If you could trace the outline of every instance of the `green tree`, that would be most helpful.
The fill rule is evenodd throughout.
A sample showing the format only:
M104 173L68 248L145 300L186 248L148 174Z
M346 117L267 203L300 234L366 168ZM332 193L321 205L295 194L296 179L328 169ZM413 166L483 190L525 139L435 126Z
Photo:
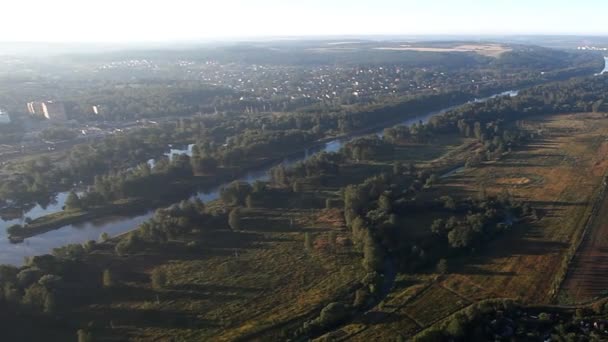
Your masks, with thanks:
M50 314L55 313L56 311L56 304L55 295L51 292L52 293L48 293L45 299L44 304L44 312Z
M445 195L447 196L443 196L439 199L442 200L444 203L444 208L451 210L455 210L456 208L456 203L454 199L450 196Z
M103 242L105 242L109 240L110 239L110 235L108 233L104 232L100 235L100 240Z
M387 194L384 193L379 197L378 202L378 208L382 211L386 213L390 213L392 210L392 202L390 198Z
M474 237L474 231L470 227L466 226L458 226L451 230L448 234L448 241L451 247L456 248L463 248L470 247Z
M33 285L27 288L22 299L23 304L27 305L34 309L42 311L44 308L45 300L49 293L47 289L37 284L33 284Z
M460 317L456 316L449 322L446 328L446 332L451 336L455 338L459 338L463 336L464 336L465 331L464 330L463 324Z
M103 287L108 288L114 286L114 282L112 274L110 270L109 269L105 269L103 272L102 277L102 283Z
M437 272L441 274L447 274L449 269L448 267L448 263L446 259L440 259L438 263L437 264Z
M241 228L241 216L239 208L235 208L230 211L228 218L228 223L231 229L234 230L240 230Z
M379 248L368 230L364 241L363 252L363 264L365 268L369 271L375 271L379 270L382 266L382 262L383 256L380 248Z
M66 209L71 210L76 209L80 209L82 208L82 204L81 200L75 191L71 191L68 195L65 201L65 205Z
M89 332L83 329L79 329L77 332L77 336L78 342L93 342L92 334Z
M482 136L482 131L480 122L475 122L474 125L474 133L476 139L481 140Z
M153 288L157 290L161 289L165 287L167 283L167 279L166 274L164 270L160 268L156 268L152 271L151 276L151 284Z
M439 179L439 177L435 174L433 174L429 176L426 181L425 187L431 187L437 183Z
M444 220L439 218L434 220L431 226L431 230L434 234L443 235L445 230L445 224Z
M253 198L251 194L248 194L245 200L246 207L250 209L253 208L254 204L253 203Z

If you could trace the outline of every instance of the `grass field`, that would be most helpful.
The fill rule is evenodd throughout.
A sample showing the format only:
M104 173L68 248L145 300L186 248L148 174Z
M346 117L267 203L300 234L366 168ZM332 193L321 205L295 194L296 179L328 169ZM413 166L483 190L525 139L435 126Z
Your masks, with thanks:
M85 313L77 319L93 319L87 315L111 318L113 329L101 337L127 336L136 341L202 340L277 339L284 327L297 327L307 320L315 317L323 306L350 293L353 285L358 283L365 275L359 262L353 262L361 257L348 246L337 245L330 248L320 248L322 242L332 230L338 238L345 234L340 228L322 222L318 217L323 212L299 209L244 209L243 231L234 232L222 229L206 234L197 247L184 255L165 250L120 258L101 252L92 256L94 262L112 270L119 284L105 296L81 309ZM157 290L150 286L150 273L157 268L164 269L168 281L167 286ZM304 232L308 232L313 236L316 248L307 251L304 244Z
M506 191L515 199L530 203L537 211L538 219L520 222L471 256L450 260L450 273L435 281L432 274L413 274L408 276L409 281L395 287L382 306L371 310L380 312L387 318L380 323L364 321L344 327L335 332L342 339L364 340L377 339L388 336L400 336L406 338L472 303L491 298L512 298L521 300L525 303L546 304L552 300L552 285L569 250L581 234L608 166L605 137L608 132L608 121L598 114L556 115L555 116L528 120L525 124L535 131L542 130L542 135L537 137L528 145L511 152L498 162L487 162L478 167L469 169L443 180L435 191L446 192L453 196L478 196L483 183L486 193L497 194ZM406 222L409 230L422 233L430 220L424 220L424 212ZM592 272L589 281L598 284L597 274ZM411 228L416 223L426 226L419 229ZM451 153L446 152L441 161L446 160Z
M507 191L515 198L528 202L538 210L539 220L516 224L510 232L493 242L456 272L458 277L464 277L474 285L496 296L522 299L528 302L544 303L551 299L550 284L562 262L563 256L575 237L580 234L591 207L595 190L601 182L606 166L601 145L608 128L608 123L599 116L588 114L555 116L547 119L531 120L528 125L535 128L543 126L544 134L522 149L515 151L499 162L485 164L481 167L467 171L446 181L448 187L461 194L473 194L479 191L480 184L484 184L489 194ZM587 169L591 172L580 172Z
M313 181L303 184L304 192L295 193L285 189L271 189L249 209L242 209L241 231L228 230L224 219L217 227L204 227L205 233L193 233L160 249L120 258L103 247L90 256L92 264L101 269L112 269L118 284L70 314L81 326L92 320L102 326L100 339L111 340L123 335L137 341L200 340L228 341L241 340L281 340L286 329L292 331L318 315L323 306L335 301L352 302L354 290L366 275L361 263L361 255L348 245L328 242L330 235L344 242L350 234L345 228L340 209L323 210L326 197L336 198L339 187L360 182L371 175L390 170L395 159L440 171L459 165L480 145L471 139L446 137L441 147L426 145L399 146L393 155L341 165L339 177L327 177L320 186ZM343 340L363 341L407 338L462 309L482 300L492 298L517 298L525 303L546 304L552 300L552 286L567 254L581 233L608 165L607 120L597 114L576 114L526 120L525 127L540 134L531 142L505 155L500 161L488 162L440 180L438 184L420 194L431 199L447 193L454 198L479 195L481 187L489 194L509 193L514 199L530 203L538 214L520 222L471 254L449 259L448 275L437 275L430 266L425 273L398 274L389 295L322 337ZM397 221L404 228L398 239L416 239L429 233L430 223L442 212L431 209L418 211ZM162 269L168 278L167 285L160 289L151 287L150 276L154 269ZM206 204L209 210L223 212L226 208L218 201ZM313 248L307 249L304 242L306 232L313 239Z
M438 46L419 46L403 45L399 47L382 47L377 49L383 50L406 51L433 52L473 52L482 55L492 57L498 57L502 54L511 50L511 49L500 44L463 44L459 45L442 47Z
M581 302L588 301L605 294L608 289L608 225L605 220L608 212L608 201L605 197L601 205L599 212L593 217L587 232L570 266L568 274L564 282L560 295L563 300L573 302Z

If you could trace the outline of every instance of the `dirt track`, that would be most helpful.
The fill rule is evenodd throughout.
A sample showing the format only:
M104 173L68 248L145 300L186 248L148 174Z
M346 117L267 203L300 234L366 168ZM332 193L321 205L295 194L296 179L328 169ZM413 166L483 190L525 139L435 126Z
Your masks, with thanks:
M589 227L569 268L568 274L563 284L563 288L571 298L577 302L588 301L608 291L608 197L604 191L598 209L594 216L590 218Z

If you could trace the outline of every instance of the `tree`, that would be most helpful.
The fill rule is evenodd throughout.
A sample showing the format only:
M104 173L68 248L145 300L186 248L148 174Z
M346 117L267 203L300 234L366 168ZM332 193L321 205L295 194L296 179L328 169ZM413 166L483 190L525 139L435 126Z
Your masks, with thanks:
M254 193L258 193L262 192L266 190L266 183L258 180L257 180L253 183L252 188L252 190Z
M50 314L55 313L56 311L56 304L55 295L51 292L52 293L48 293L45 299L44 304L44 312Z
M200 174L207 175L212 174L216 171L218 166L218 162L215 158L209 157L198 157L194 156L191 159L192 167L195 174Z
M23 304L27 305L34 309L39 310L44 310L45 300L49 293L47 289L37 284L33 284L33 285L27 288L22 299Z
M448 234L448 241L451 247L456 248L465 248L470 246L472 242L474 237L474 231L467 226L458 226L451 230Z
M104 242L108 241L110 239L110 235L108 233L104 232L100 235L100 240Z
M18 285L24 288L28 287L39 280L41 277L41 273L40 269L34 268L27 268L22 270L16 275L16 279L18 283Z
M253 208L253 199L251 194L247 195L247 196L245 200L246 207L250 209Z
M303 185L299 180L298 182L297 180L293 182L292 188L293 192L294 192L298 193L303 191Z
M392 205L390 197L386 194L384 193L379 197L378 202L378 208L385 213L390 213L392 210Z
M439 199L442 200L444 203L444 208L451 210L455 210L456 208L456 203L454 199L450 196L445 195L447 196L443 196Z
M79 329L77 332L77 334L78 342L91 342L93 341L91 333L83 329Z
M448 272L448 263L446 259L440 259L437 265L437 272L441 274L447 274Z
M153 288L157 290L161 289L166 286L167 281L166 274L164 270L160 268L156 268L152 271L151 276L151 284Z
M379 248L371 235L371 232L367 229L364 241L363 252L363 264L365 268L369 271L375 271L381 268L382 264L383 256L380 248Z
M481 140L482 135L482 131L480 122L475 122L474 125L474 133L475 137L479 140Z
M439 177L435 174L433 174L429 176L426 181L425 187L431 187L437 183L439 179Z
M359 307L365 305L367 302L369 298L369 293L367 289L365 288L360 288L362 289L358 289L355 293L355 298L353 304L355 307Z
M431 226L431 230L434 234L443 235L445 230L445 224L444 220L439 218L434 220Z
M123 238L116 244L115 248L115 252L120 256L125 256L132 252L135 248L139 239L134 235L132 234L127 237L128 238Z
M109 269L105 269L103 272L102 277L102 283L103 287L108 288L114 286L114 282L112 274L110 270Z
M63 283L63 281L61 277L56 275L48 274L43 276L38 280L38 284L50 291L56 290L56 289L60 288Z
M65 208L69 210L80 209L82 208L82 204L81 200L75 191L70 191L65 201Z
M228 218L228 223L231 229L234 230L240 230L241 228L241 217L239 208L235 208L230 211Z
M318 322L320 326L325 327L329 327L337 323L342 320L348 316L349 312L347 307L343 304L338 302L334 302L329 304L321 310L320 316L318 318Z
M458 315L452 319L448 324L446 328L446 332L451 336L455 338L459 338L463 336L465 332L464 329L462 321L461 323L461 319Z

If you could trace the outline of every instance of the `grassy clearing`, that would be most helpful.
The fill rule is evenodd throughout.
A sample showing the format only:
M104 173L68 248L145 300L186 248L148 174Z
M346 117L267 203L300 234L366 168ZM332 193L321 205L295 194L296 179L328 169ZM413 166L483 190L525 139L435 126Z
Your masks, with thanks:
M608 122L595 114L572 115L560 115L548 118L529 120L528 125L535 128L542 127L543 135L527 146L514 151L498 162L487 163L445 179L432 191L445 192L455 197L477 196L482 186L488 194L496 194L506 191L515 199L529 202L538 212L538 220L531 222L521 222L473 255L451 260L449 264L450 273L429 288L421 279L429 279L430 275L420 274L408 276L415 281L396 287L378 310L394 317L381 324L364 323L352 324L335 332L356 340L380 339L387 336L409 337L412 331L418 331L473 303L490 298L518 298L529 303L545 303L549 301L552 282L573 239L580 234L594 198L594 193L608 167L608 147L603 139L608 130ZM428 229L431 213L420 212L401 223L407 230L406 236L423 236ZM465 152L475 148L475 143L465 143L448 151L440 158L430 161L426 165L437 165L448 160L454 162ZM413 323L416 327L407 328Z
M425 327L430 325L439 319L448 315L468 305L470 302L461 296L438 285L433 285L410 304L409 304L405 310L406 313L421 326Z
M365 275L358 260L361 256L349 247L338 245L327 248L319 247L331 230L338 237L345 235L341 230L319 222L320 211L298 210L243 209L243 232L235 232L220 230L206 234L200 241L200 252L189 251L186 256L161 251L121 258L102 253L95 255L96 263L107 265L116 273L122 287L109 292L110 301L97 301L82 309L87 312L103 312L105 317L112 317L115 329L137 341L162 340L232 340L258 338L265 339L278 339L283 328L296 326L313 317L326 304L346 295ZM151 288L149 275L154 268L163 268L169 281L162 289ZM315 250L306 250L304 244L304 232L309 232L315 240ZM162 319L166 314L168 321L163 323Z
M590 114L562 115L540 120L531 120L530 126L543 126L544 135L525 148L514 152L507 158L464 173L449 182L448 186L456 188L463 193L475 193L482 182L490 194L507 191L514 197L530 203L539 211L539 220L531 224L527 223L516 225L509 234L493 242L459 272L474 284L490 293L503 297L520 298L530 302L546 302L550 297L550 284L561 264L563 255L576 235L580 233L593 201L594 190L600 183L606 168L601 151L601 142L604 133L608 132L608 122ZM504 179L513 179L526 178L529 182L506 183ZM581 170L592 170L592 172L581 172Z

